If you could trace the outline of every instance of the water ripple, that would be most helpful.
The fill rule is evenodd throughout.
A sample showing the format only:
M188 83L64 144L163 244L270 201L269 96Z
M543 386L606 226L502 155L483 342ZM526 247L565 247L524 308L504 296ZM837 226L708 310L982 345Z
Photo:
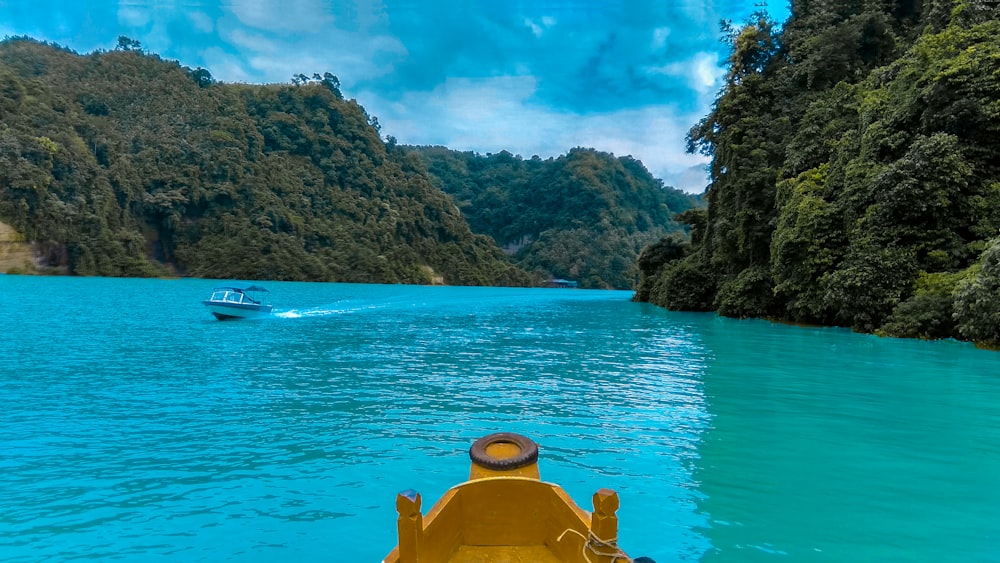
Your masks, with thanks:
M933 399L905 407L910 424L885 427L887 396L911 393L900 380L883 380L881 387L859 384L859 374L914 369L903 354L887 359L872 342L858 335L756 326L705 315L674 314L634 303L622 292L271 283L278 314L256 322L217 323L198 303L214 282L0 277L0 292L12 326L0 367L0 561L92 559L214 561L328 560L333 538L352 538L337 548L347 558L374 562L395 545L395 491L414 487L431 500L467 476L470 442L488 432L506 430L528 434L540 444L542 477L564 486L584 507L597 488L612 487L622 496L620 540L632 553L662 560L739 559L739 555L803 556L784 536L755 527L753 511L797 498L852 499L852 491L822 481L810 492L787 492L772 469L809 471L823 479L830 475L789 461L823 446L844 453L844 440L854 440L891 470L941 480L943 464L955 463L954 450L924 444L927 433L962 443L981 468L996 468L1000 450L995 436L969 439L938 413L957 411L999 428L997 407L969 404L969 392L998 397L996 386L971 378L952 380L951 392L937 388ZM841 358L834 380L802 367ZM913 495L912 487L879 479L884 494ZM939 352L926 352L922 364L950 373ZM831 550L818 535L799 530L802 544ZM953 358L983 370L982 359L949 349ZM819 458L847 475L858 469L823 455ZM854 504L895 518L884 502ZM997 513L972 503L969 512L988 519ZM986 484L986 469L980 469L970 481ZM53 303L53 293L78 297ZM175 308L146 296L166 296ZM913 463L892 467L894 457Z

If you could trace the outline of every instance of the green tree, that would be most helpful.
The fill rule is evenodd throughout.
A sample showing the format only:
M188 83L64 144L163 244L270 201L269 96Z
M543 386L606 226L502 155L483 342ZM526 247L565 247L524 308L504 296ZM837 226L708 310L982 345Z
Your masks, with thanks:
M1000 344L1000 275L1000 236L991 241L978 263L970 269L964 279L958 283L954 291L954 315L958 332L963 338L992 345Z
M81 55L23 38L0 41L0 89L12 94L1 102L0 156L0 217L39 247L50 265L78 275L191 275L226 278L510 285L528 285L535 279L512 263L491 240L475 236L448 196L435 188L422 164L396 149L387 150L364 107L338 96L336 76L319 75L296 86L215 84L206 69L192 70L150 54L135 55L140 46L123 37L120 50Z
M123 35L120 35L117 41L116 50L123 51L131 51L142 52L142 47L140 42Z
M652 177L642 163L631 157L618 157L590 149L574 148L566 155L544 161L538 158L525 160L506 151L485 155L452 151L442 147L409 147L423 161L437 186L452 196L474 231L489 236L510 253L514 262L544 279L561 278L576 280L585 288L633 288L639 274L636 261L642 248L657 241L669 232L680 232L684 227L671 219L672 214L701 206L700 200L663 184Z
M1000 21L980 3L964 0L918 3L793 1L791 16L779 30L756 17L727 36L731 50L726 84L710 113L689 135L690 148L713 157L704 225L685 258L663 267L653 279L640 279L644 297L667 307L703 307L705 287L715 287L711 306L722 314L737 316L774 316L799 321L844 325L888 335L989 339L989 331L962 323L977 317L970 296L977 295L986 309L1000 297L975 292L971 266L1000 230L1000 91L995 86L1000 67Z

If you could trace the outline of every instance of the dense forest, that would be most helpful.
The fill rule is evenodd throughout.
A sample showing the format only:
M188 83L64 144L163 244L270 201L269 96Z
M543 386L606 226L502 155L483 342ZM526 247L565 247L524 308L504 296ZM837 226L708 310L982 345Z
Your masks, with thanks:
M687 228L671 220L672 214L703 205L699 199L665 187L636 160L578 148L557 159L524 160L507 152L483 156L435 147L406 147L381 139L378 123L356 101L343 99L336 75L297 75L286 85L221 84L205 69L191 69L143 51L139 42L121 36L117 50L84 55L22 37L0 42L0 226L9 225L40 254L39 262L8 270L116 276L181 275L220 278L497 285L540 285L553 278L569 278L589 288L632 288L638 276L636 261L639 250L670 232Z
M689 149L712 157L707 210L688 212L683 218L692 228L690 239L669 236L644 250L640 259L641 281L635 298L674 309L713 310L732 317L760 317L838 326L889 335L929 338L952 337L995 345L1000 341L1000 27L998 3L972 0L794 0L789 20L780 26L760 12L739 29L723 22L731 51L725 85L708 116L689 131Z
M488 285L527 285L539 282L513 264L490 238L472 233L451 198L433 186L420 158L381 141L377 124L357 102L343 99L336 75L298 75L287 85L220 84L204 69L191 69L142 51L138 42L122 37L116 50L85 55L21 37L0 42L0 218L40 251L42 271L62 271L78 275L133 276L180 275L220 278Z
M633 157L618 157L590 149L577 148L558 158L542 159L536 156L527 161L506 151L485 155L455 151L442 147L408 147L423 159L437 186L454 198L473 231L490 237L510 253L515 264L545 279L560 278L578 282L580 287L630 289L634 287L638 274L636 264L640 250L670 233L681 231L684 226L672 221L672 215L703 206L701 199L664 185Z

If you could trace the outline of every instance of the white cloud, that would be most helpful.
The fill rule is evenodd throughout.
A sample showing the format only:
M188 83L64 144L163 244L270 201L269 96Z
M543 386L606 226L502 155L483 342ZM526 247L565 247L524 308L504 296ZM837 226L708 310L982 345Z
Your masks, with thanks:
M246 25L259 29L278 32L297 32L314 33L333 23L333 19L325 2L321 0L230 0L228 5L239 20Z
M264 75L269 77L268 83L288 83L293 75L303 73L309 76L316 72L326 72L327 63L322 59L312 55L298 55L291 54L282 56L252 56L246 60L251 68L254 75Z
M537 24L530 19L525 19L525 25L531 29L532 33L537 37L541 37L543 29L539 24Z
M624 7L618 3L520 3L517 10L470 2L462 11L447 2L389 2L385 0L197 0L112 0L101 13L101 37L78 10L39 10L34 23L0 22L0 31L35 35L78 49L106 47L120 31L142 42L144 47L186 65L206 67L219 81L286 84L294 73L332 72L340 77L346 96L357 98L383 125L384 132L405 143L436 144L480 152L508 150L525 156L557 156L578 145L636 157L666 183L701 192L704 157L684 154L685 131L708 111L725 75L716 24L722 15L738 21L753 9L753 1L645 3Z
M684 141L687 131L701 116L679 114L670 106L650 106L589 115L561 112L533 105L530 101L537 84L532 76L490 78L485 80L451 79L431 92L410 92L397 102L387 102L373 92L360 92L359 101L381 122L383 135L392 135L405 144L442 145L455 150L469 150L481 153L495 153L506 150L526 158L537 155L543 158L556 157L579 145L623 156L630 155L642 161L654 176L663 179L665 183L692 193L702 193L707 182L704 166L708 162L704 156L685 153Z
M683 188L687 191L695 193L702 193L709 183L708 170L709 160L703 157L703 162L697 165L692 166L680 172L677 176L674 185L679 186L689 186L696 189Z
M134 27L144 27L150 22L152 17L151 10L144 8L136 7L133 5L121 6L118 11L118 18L119 22L127 26Z
M388 35L330 28L319 34L304 33L292 38L249 28L229 18L218 21L218 35L239 52L242 60L242 69L238 76L253 76L252 82L288 82L291 76L298 73L331 72L339 76L346 89L359 81L377 78L392 71L392 61L406 55L406 49L397 38ZM242 80L223 73L215 73L218 78L225 81Z
M629 100L622 108L596 113L585 103L551 107L542 102L551 98L551 86L565 80L570 88L576 75L553 72L545 63L549 60L533 52L537 42L516 43L530 33L555 47L569 40L590 46L580 54L589 56L602 37L567 38L554 17L534 13L510 22L525 27L510 37L490 27L485 36L509 39L521 57L497 62L494 51L469 48L460 52L484 59L469 62L443 50L456 48L450 42L430 41L410 29L408 35L395 36L383 6L377 0L338 4L317 0L233 0L216 22L201 13L185 17L200 29L211 26L223 44L201 52L205 65L219 81L287 83L293 74L331 71L341 78L345 95L355 98L382 123L383 134L395 136L401 143L443 145L453 149L490 153L507 150L522 156L556 157L579 145L641 160L654 175L670 185L692 192L704 191L706 157L685 153L685 133L702 117L699 113L681 114L676 107L709 107L723 76L716 53L704 50L669 54L685 58L662 66L645 68L653 80L669 84L687 103L670 98L660 101L647 96ZM665 22L649 27L617 47L631 53L633 48L662 52L687 30L667 26ZM430 71L439 82L424 81L427 88L401 89L415 76L425 76ZM507 64L505 76L479 74L483 68ZM128 17L139 23L145 12L128 13ZM408 52L405 37L412 43L413 53Z
M701 52L696 54L693 60L693 71L691 74L691 86L700 93L715 92L721 85L725 70L721 67L716 53Z
M211 33L214 28L214 22L209 16L201 12L190 12L186 14L196 29L204 33Z
M153 25L143 34L144 40L143 45L149 50L156 53L166 52L170 49L173 38L168 27L168 23L166 19L155 19Z
M718 22L720 19L716 14L713 9L714 2L680 2L675 5L692 21L711 22Z
M165 0L151 5L144 5L133 3L120 3L118 7L118 23L126 28L126 34L134 39L140 37L143 48L152 52L163 53L169 50L173 40L168 25L171 14L175 12L177 8L173 1Z
M541 37L546 30L554 26L556 22L555 18L548 16L544 16L537 20L526 18L524 19L524 23L532 32L535 37Z
M227 38L232 45L238 48L243 52L272 54L287 50L271 39L261 34L249 32L243 29L236 29L227 35Z
M661 178L667 184L691 192L702 192L707 181L704 174L699 179L689 174L689 168L705 166L707 159L703 156L690 154L685 151L685 137L690 128L701 116L677 114L670 106L649 106L641 108L614 111L608 114L582 117L572 134L580 140L579 144L614 153L618 156L630 155L642 161L654 176Z
M213 47L202 52L201 55L206 68L209 69L215 79L227 82L238 82L247 83L253 81L242 57L229 54L219 48Z
M721 67L716 53L708 52L696 52L688 59L657 67L648 68L649 73L674 76L684 79L692 90L703 96L707 94L714 94L721 85L725 70Z
M653 30L653 38L651 46L653 50L658 50L663 49L666 45L666 41L672 31L667 27L660 27Z

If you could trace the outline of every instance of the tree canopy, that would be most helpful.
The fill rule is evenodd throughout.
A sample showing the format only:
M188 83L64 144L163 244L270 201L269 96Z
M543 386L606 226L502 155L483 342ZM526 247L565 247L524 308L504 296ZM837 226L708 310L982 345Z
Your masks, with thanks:
M646 263L640 284L649 290L640 297L670 308L716 310L723 315L779 318L799 322L840 325L882 334L936 338L945 336L995 343L1000 333L1000 318L987 312L996 305L973 304L972 297L996 304L1000 294L988 294L1000 222L1000 92L995 83L1000 71L1000 25L995 7L970 0L842 3L830 0L795 0L789 20L780 27L760 13L730 35L731 53L727 81L710 114L690 131L689 147L713 157L702 236L683 252Z
M489 285L526 285L538 281L512 263L490 238L474 234L450 198L434 186L420 159L380 140L376 121L355 100L343 100L337 77L330 73L301 74L291 85L221 84L206 69L190 69L143 51L138 42L122 36L116 50L84 55L26 38L11 38L0 43L0 219L37 245L46 263L73 274L118 276L183 275L218 278Z
M683 230L684 226L671 220L674 214L702 206L700 198L663 185L637 159L617 156L591 149L576 148L557 158L525 160L506 151L487 155L455 151L442 147L407 147L424 161L436 185L455 199L474 232L489 236L510 253L515 264L545 278L575 279L583 288L632 289L637 277L636 261L642 248L669 233Z

